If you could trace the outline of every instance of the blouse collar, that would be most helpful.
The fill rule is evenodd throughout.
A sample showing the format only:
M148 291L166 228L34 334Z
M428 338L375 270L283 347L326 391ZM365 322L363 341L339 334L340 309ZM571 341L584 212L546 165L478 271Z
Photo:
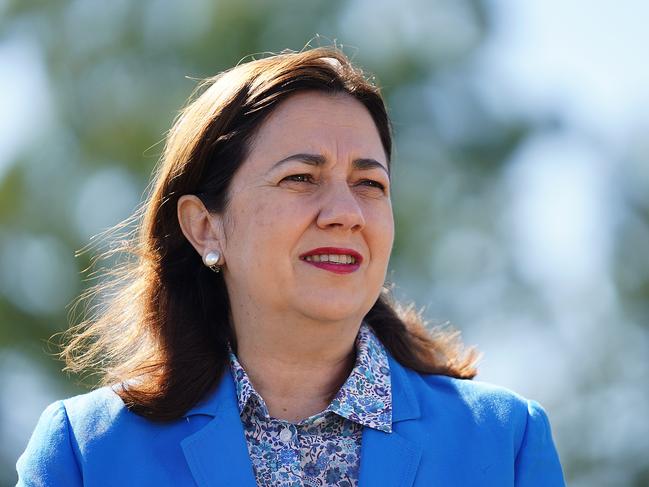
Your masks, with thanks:
M331 412L364 426L386 432L392 432L392 397L389 362L385 349L368 324L362 323L355 341L356 359L353 369L345 382L324 412ZM239 411L242 416L249 401L254 397L254 404L263 417L270 418L264 400L255 390L246 373L231 348L229 352L230 368L236 386Z

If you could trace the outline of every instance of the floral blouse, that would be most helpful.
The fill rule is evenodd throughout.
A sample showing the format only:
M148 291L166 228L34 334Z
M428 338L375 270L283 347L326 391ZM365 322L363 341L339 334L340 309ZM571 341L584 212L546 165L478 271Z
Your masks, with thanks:
M298 423L294 423L270 417L263 398L256 392L243 368L231 350L230 355L230 368L237 386L238 405L245 433L249 453L258 485L264 487L338 486L350 487L358 485L362 429L367 427L390 433L392 429L392 406L390 372L386 353L382 345L369 326L363 322L356 339L356 361L351 373L333 400L325 410Z

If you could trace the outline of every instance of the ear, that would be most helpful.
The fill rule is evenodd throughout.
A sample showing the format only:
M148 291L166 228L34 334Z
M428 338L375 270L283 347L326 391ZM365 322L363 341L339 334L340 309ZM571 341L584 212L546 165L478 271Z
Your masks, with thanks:
M211 214L205 207L202 201L196 195L183 195L178 199L177 208L177 213L179 224L184 235L202 258L207 252L215 250L222 252L223 232L222 220L220 216L215 214Z

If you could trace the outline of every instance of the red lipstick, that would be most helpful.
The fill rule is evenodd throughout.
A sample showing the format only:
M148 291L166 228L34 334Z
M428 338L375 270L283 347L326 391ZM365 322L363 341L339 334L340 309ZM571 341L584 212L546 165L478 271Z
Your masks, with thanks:
M304 262L318 268L339 274L347 274L357 270L362 262L363 258L360 253L348 248L326 247L321 247L309 251L300 255L300 259Z

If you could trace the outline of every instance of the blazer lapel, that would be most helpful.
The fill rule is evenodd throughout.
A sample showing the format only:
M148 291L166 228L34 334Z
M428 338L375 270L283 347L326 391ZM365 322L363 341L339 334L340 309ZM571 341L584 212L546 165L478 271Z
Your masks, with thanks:
M199 487L219 487L223 486L244 487L256 487L256 483L236 400L236 391L231 375L225 372L215 393L206 401L199 404L187 413L187 417L204 414L214 417L209 423L195 433L182 440L181 445L190 470Z
M359 487L371 487L379 485L386 487L411 487L414 481L422 454L422 447L421 443L412 438L412 434L403 433L400 423L405 421L418 419L421 415L416 397L412 389L408 375L404 368L389 355L393 409L393 431L388 433L370 428L364 428L363 433L361 451L361 460L359 476ZM417 428L407 428L412 433Z
M215 393L187 413L188 418L194 415L208 415L214 418L195 433L182 440L181 445L190 470L199 487L218 487L222 486L257 487L237 406L235 386L231 375L225 372ZM410 487L414 483L422 452L422 442L417 440L416 428L401 428L401 423L418 419L420 415L419 406L405 369L389 355L393 406L393 432L387 433L367 427L363 431L359 480L359 487Z

